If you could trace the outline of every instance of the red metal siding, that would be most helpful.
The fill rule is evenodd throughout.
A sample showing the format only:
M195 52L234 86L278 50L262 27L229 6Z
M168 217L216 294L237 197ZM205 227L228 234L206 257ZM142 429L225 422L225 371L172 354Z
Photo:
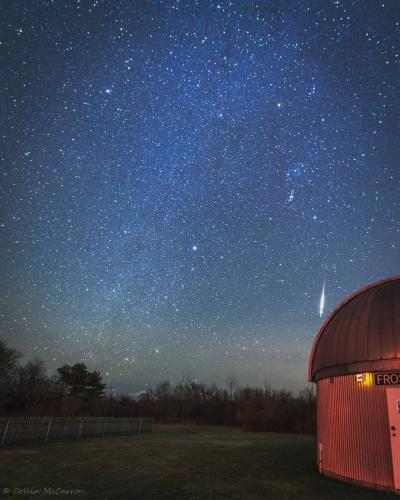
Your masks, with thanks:
M355 480L384 487L394 488L390 438L385 387L367 386L357 383L355 375L347 375L335 377L332 384L328 379L319 380L317 384L317 392L318 436L317 447L322 443L322 455L321 472L328 472Z

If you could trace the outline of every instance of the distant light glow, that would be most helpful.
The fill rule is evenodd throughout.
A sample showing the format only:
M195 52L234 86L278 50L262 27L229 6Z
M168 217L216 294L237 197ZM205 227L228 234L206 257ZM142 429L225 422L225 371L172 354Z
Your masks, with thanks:
M356 377L357 385L362 387L366 387L368 388L372 386L373 384L373 377L372 373L367 372L365 373L357 374Z

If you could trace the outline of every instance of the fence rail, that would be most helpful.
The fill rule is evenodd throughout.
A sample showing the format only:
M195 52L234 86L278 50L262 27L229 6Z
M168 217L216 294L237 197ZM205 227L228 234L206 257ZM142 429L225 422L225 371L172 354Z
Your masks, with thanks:
M46 443L50 440L60 438L80 438L86 436L90 436L110 434L125 434L146 433L152 431L153 422L153 418L137 418L129 417L125 418L109 417L7 417L0 417L0 446L31 441Z

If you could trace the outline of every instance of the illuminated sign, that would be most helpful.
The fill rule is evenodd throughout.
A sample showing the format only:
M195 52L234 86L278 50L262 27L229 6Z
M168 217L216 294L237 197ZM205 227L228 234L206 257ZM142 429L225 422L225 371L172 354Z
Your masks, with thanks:
M375 381L375 385L400 385L400 372L393 372L391 373L375 373L374 375Z
M362 373L356 374L356 380L359 387L368 388L372 387L373 383L373 380L372 373L366 372L367 373Z

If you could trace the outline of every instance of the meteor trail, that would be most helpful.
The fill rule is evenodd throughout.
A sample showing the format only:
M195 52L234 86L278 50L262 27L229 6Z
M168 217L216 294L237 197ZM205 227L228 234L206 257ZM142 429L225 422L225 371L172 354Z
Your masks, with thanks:
M319 310L320 319L321 318L324 310L325 302L325 279L324 281L321 295L320 299Z

